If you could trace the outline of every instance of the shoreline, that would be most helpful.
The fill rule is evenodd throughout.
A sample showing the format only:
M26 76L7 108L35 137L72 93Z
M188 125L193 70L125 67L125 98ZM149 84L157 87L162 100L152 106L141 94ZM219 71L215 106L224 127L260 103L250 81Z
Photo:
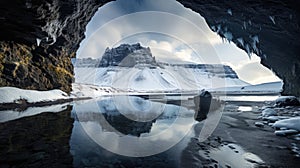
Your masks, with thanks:
M92 97L84 97L80 98L76 98L60 99L52 101L45 101L30 103L25 100L22 100L18 103L0 103L0 111L9 110L14 110L23 111L30 107L41 107L53 105L68 103L74 101L86 100L93 99Z

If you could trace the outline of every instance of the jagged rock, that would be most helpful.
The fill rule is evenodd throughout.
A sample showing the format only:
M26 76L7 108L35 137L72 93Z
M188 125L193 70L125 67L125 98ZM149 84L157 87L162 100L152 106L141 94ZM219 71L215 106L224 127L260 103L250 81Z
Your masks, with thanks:
M0 4L2 13L0 19L0 86L13 86L26 89L46 90L55 89L60 89L70 93L73 77L73 67L71 63L71 58L75 57L75 53L84 37L85 28L90 19L100 6L109 1L107 0L68 0L64 1L54 0L47 1L45 0L37 1L25 0L27 1L12 0L8 1L1 1Z
M211 104L212 100L212 96L210 92L206 91L202 91L200 95L194 97L194 102L196 109L197 113L196 111L194 118L199 122L207 118L207 115L210 109Z
M121 44L120 46L111 49L107 48L101 59L102 60L89 58L77 59L74 60L75 67L104 67L113 66L132 67L136 66L141 67L149 67L156 68L161 67L163 68L167 66L178 67L188 68L193 69L199 69L210 74L212 76L217 76L221 78L228 78L237 79L239 78L235 71L229 66L220 64L191 64L193 63L185 64L175 64L171 63L157 62L155 58L152 54L150 48L142 47L139 43L131 45L129 44Z
M99 67L103 67L114 66L133 67L139 64L146 64L155 66L157 64L155 60L155 57L153 57L151 51L149 47L148 48L142 47L139 43L131 45L129 44L123 44L118 47L114 48L111 49L107 48L101 59Z

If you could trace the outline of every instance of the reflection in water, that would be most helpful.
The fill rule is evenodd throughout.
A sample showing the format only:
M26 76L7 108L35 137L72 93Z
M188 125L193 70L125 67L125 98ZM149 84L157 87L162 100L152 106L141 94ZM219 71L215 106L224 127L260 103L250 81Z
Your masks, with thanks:
M187 104L189 108L184 107L172 104L166 104L143 99L138 97L114 96L116 97L104 97L97 100L88 100L79 102L75 102L71 113L72 117L70 119L70 110L67 109L59 113L45 113L8 122L0 123L0 166L25 165L31 167L46 167L53 166L59 167L64 166L71 167L71 163L74 167L200 167L204 165L213 166L216 164L224 165L230 163L230 167L238 167L243 165L252 167L254 162L261 163L259 159L254 155L245 152L240 147L233 144L226 145L222 142L215 142L210 139L201 143L199 136L206 124L218 122L220 111L215 111L209 112L208 117L204 122L198 122L194 120L194 110L190 105L194 103L192 99L190 103L185 102L182 104ZM241 160L237 163L231 163L237 158ZM43 111L49 111L46 107ZM227 154L231 152L230 157Z
M69 104L70 103L66 103L64 104L60 104L48 106L40 107L30 107L23 111L8 110L2 111L0 113L0 123L3 123L8 121L15 120L20 118L32 116L43 113L48 112L57 112L57 113L67 109L67 107Z
M212 159L216 160L221 167L257 167L260 165L264 164L264 163L259 157L254 154L244 151L243 148L235 144L222 144L221 147L217 148L210 148L210 149L206 151L200 150L200 155L207 159Z
M180 106L159 103L137 97L117 96L83 103L83 104L74 104L73 114L76 118L76 122L78 122L88 136L100 146L107 150L120 155L138 157L142 157L157 154L165 151L177 144L188 134L194 123L194 111ZM137 106L145 106L150 107L146 112L140 109L146 109L143 107L135 107ZM155 119L152 119L154 116L159 116ZM131 120L133 118L136 120Z
M72 156L69 152L69 144L72 128L73 120L70 116L71 108L66 108L65 110L58 113L43 113L38 115L26 117L16 120L3 123L0 124L0 167L69 167L72 163Z
M241 147L234 144L226 144L219 139L215 140L208 139L202 143L201 138L202 130L208 122L216 122L221 112L215 111L210 112L206 121L197 123L194 119L194 111L180 106L154 102L137 97L117 96L119 97L108 97L93 101L89 101L75 104L72 113L75 118L75 121L70 142L70 146L73 157L73 167L106 167L110 166L115 167L198 167L207 166L254 167L264 163L255 154L245 152ZM158 116L155 120L152 118Z

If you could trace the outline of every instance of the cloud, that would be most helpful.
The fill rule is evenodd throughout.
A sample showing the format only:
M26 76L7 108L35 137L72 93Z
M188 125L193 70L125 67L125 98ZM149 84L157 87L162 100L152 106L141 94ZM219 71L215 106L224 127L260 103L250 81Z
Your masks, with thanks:
M254 61L252 62L244 63L244 64L240 66L235 70L237 71L240 78L245 80L249 81L249 83L253 84L266 83L272 81L280 81L280 79L271 71L265 67L260 64L259 62Z
M175 52L175 56L176 56L182 60L187 61L188 61L192 62L193 60L192 61L192 56L193 50L191 49L182 49L180 50Z
M150 42L146 45L150 47L150 48L164 50L169 52L173 52L173 48L171 44L170 43L166 41L162 41L158 42L154 40L150 40Z

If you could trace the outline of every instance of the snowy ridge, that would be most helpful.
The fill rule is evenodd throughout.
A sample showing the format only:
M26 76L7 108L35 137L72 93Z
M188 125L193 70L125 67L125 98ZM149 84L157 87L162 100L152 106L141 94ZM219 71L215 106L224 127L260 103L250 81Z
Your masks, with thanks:
M243 94L252 93L258 93L262 94L273 93L280 93L282 90L282 85L283 85L281 81L277 81L279 82L263 83L263 84L238 86L224 88L208 89L209 90L213 92L219 92L226 91L228 95L229 94L238 94L245 93Z
M249 84L237 78L225 77L223 75L213 74L203 69L188 68L181 66L165 66L164 68L134 67L130 68L126 67L118 67L114 67L102 68L75 68L75 82L83 84L91 84L101 86L112 87L124 90L147 91L161 91L184 90L196 90L216 88L226 87L243 86L249 85Z

